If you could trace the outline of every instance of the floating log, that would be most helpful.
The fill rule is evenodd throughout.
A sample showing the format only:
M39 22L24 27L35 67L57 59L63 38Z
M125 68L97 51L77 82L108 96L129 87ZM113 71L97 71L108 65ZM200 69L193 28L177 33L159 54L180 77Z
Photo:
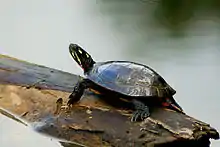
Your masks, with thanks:
M185 146L192 147L208 147L210 144L210 139L219 139L219 134L216 129L205 123L187 115L182 114L163 108L158 108L154 110L150 117L141 122L130 122L131 111L118 108L111 106L106 103L98 96L88 91L83 95L83 99L71 109L66 108L67 99L74 86L80 77L69 73L46 67L30 63L13 58L4 55L0 55L0 107L4 108L30 123L36 131L58 138L79 143L91 147L103 146L132 147L137 146L174 147L178 146L179 147Z

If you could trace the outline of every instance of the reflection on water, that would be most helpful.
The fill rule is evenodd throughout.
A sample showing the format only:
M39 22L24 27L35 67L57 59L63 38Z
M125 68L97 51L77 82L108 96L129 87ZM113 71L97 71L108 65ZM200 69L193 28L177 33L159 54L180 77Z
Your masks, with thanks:
M20 123L8 118L5 116L0 114L0 146L5 147L37 147L41 146L50 147L62 147L62 145L57 141L53 139L46 137L35 132L29 128Z
M158 5L155 1L145 2L144 0L136 1L114 1L100 0L92 1L70 0L63 1L41 0L32 2L25 0L25 3L16 2L12 3L8 1L0 6L0 14L3 15L0 30L0 53L3 53L36 63L71 72L82 75L82 71L78 66L71 58L68 52L69 42L78 43L88 51L96 61L115 60L130 60L143 63L152 67L164 77L177 91L175 98L187 113L199 119L204 120L220 130L219 119L216 114L220 109L219 105L220 101L219 85L220 81L219 77L220 69L220 52L219 48L220 44L219 27L219 20L213 11L205 13L204 4L194 10L195 5L191 5L189 9L184 2L184 7L177 10L186 10L190 9L189 14L180 19L180 22L175 22L180 16L176 14L174 18L168 20L172 20L174 25L164 25L164 20L175 12L179 14L179 11L170 11L169 6ZM219 141L213 141L212 147L216 147L220 145ZM182 19L185 23L180 23Z

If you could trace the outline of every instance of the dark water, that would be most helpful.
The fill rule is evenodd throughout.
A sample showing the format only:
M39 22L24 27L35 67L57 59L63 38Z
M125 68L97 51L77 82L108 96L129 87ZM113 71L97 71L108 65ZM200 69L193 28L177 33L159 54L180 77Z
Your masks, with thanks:
M112 60L130 60L146 64L152 67L162 75L177 91L175 97L178 102L188 114L209 123L220 131L220 118L218 113L220 110L219 103L220 91L219 93L220 53L219 17L213 13L205 11L193 11L195 8L185 10L193 10L188 14L171 16L168 20L162 15L168 16L170 9L162 5L158 5L155 1L130 1L130 0L118 2L114 0L110 1L104 0L89 1L75 0L56 1L48 0L30 1L26 0L22 3L14 1L5 1L0 7L1 22L0 29L0 53L7 54L15 57L51 67L78 74L82 74L81 70L71 58L68 52L68 46L70 42L79 44L89 52L97 61ZM220 145L220 141L213 141L211 146L216 147ZM176 11L171 11L170 14L176 14ZM180 23L184 19L189 21Z

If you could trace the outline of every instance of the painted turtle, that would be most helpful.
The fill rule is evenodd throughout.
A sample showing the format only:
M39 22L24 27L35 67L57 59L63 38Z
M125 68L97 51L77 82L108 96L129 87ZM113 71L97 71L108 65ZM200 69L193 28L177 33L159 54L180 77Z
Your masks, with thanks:
M125 99L130 102L135 110L132 116L131 121L136 121L140 119L142 120L150 115L149 106L154 102L158 105L174 110L181 113L184 113L182 108L175 102L173 96L176 92L172 87L168 85L164 79L156 72L151 68L145 65L133 62L127 61L119 61L95 62L89 54L79 46L76 44L69 44L69 51L73 58L81 67L84 71L86 78L79 82L78 82L69 98L68 105L72 105L79 101L85 89L89 88L100 92L106 94L104 93L112 94L112 96ZM149 101L151 103L145 103L145 101Z

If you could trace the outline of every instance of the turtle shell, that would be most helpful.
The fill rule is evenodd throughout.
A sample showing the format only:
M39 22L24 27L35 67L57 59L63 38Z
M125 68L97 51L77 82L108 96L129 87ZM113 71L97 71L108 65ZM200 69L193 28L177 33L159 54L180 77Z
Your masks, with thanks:
M148 66L132 62L126 61L109 61L107 62L100 62L96 63L90 71L85 74L89 80L93 81L94 83L107 89L113 91L120 93L124 95L138 97L147 97L151 96L156 97L162 97L171 96L175 94L177 92L170 86L169 86L166 82L161 76Z

